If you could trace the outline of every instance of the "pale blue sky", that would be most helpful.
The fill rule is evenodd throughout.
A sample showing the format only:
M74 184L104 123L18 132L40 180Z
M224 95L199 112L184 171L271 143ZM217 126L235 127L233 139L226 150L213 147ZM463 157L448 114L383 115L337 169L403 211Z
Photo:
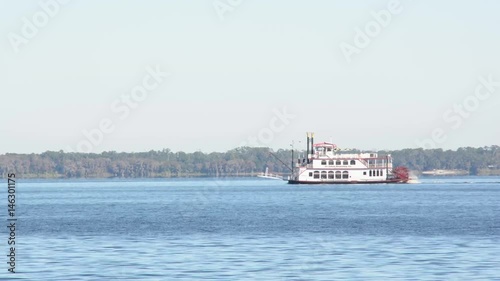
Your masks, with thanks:
M32 153L72 148L78 152L77 145L87 139L81 131L97 129L102 119L111 120L114 130L91 146L93 152L109 151L143 151L169 148L175 151L223 151L234 148L256 136L255 145L287 148L292 141L302 148L306 131L315 131L317 140L333 141L341 147L354 147L362 149L389 149L412 148L432 137L432 130L441 130L433 141L437 147L450 148L499 144L500 86L495 86L488 96L474 103L474 92L480 83L479 76L500 82L500 1L400 1L401 13L391 15L390 22L371 38L370 43L347 61L340 47L342 42L355 46L356 28L363 30L374 20L372 13L387 9L389 1L243 1L220 17L212 5L229 1L73 1L57 5L45 26L39 27L33 38L23 37L24 17L31 21L34 15L46 13L39 3L59 3L43 1L0 1L0 91L2 99L0 111L0 152ZM171 74L125 117L110 108L144 79L149 65ZM283 127L273 111L284 109L295 116ZM455 112L454 104L470 103L466 118ZM17 54L11 40L16 35L25 38L25 43L19 44Z

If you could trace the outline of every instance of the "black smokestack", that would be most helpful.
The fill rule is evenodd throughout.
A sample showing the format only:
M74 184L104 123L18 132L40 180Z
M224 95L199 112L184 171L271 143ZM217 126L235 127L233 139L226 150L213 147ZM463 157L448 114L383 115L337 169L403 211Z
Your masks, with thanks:
M307 151L306 153L307 163L309 163L309 149L310 141L309 132L305 133L307 134Z
M311 154L314 154L314 133L311 133Z

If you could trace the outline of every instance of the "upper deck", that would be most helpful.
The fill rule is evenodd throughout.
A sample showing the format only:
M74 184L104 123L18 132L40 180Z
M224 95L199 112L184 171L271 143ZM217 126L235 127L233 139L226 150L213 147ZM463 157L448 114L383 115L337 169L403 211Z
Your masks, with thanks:
M387 158L387 155L381 156L379 157L378 153L374 152L352 153L342 153L341 151L335 144L323 142L324 143L318 143L313 145L314 149L313 148L313 153L308 156L312 159L366 159Z
M312 151L307 157L308 161L305 159L300 160L295 167L318 168L342 168L340 167L349 168L383 168L392 167L392 159L390 155L379 156L377 152L344 153L334 144L324 142L322 143L314 144Z

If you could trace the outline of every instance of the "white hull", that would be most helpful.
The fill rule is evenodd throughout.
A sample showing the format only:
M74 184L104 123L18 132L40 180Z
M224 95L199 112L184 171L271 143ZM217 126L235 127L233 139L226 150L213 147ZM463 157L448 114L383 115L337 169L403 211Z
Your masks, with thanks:
M283 177L281 176L277 176L267 175L269 176L263 175L257 175L257 177L268 179L281 180L283 180Z
M283 176L276 174L269 173L269 171L267 167L266 168L264 173L260 173L257 177L269 179L282 180L283 180Z

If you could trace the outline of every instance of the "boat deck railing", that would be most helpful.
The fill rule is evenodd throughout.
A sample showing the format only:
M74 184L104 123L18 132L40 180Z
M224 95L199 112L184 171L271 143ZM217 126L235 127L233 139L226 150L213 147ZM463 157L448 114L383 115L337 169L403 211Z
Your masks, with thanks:
M383 169L387 168L391 168L391 166L387 163L368 164L366 161L359 159L358 160L358 161L368 168L383 168ZM355 167L359 168L359 166L349 165L325 165L327 166L322 166L327 168L344 167ZM301 164L303 163L293 166L295 167L304 167L309 169L313 169L314 168L312 163L308 164Z
M370 164L369 163L368 168L386 168L388 167L387 163L382 163L378 164L378 163L376 164Z

